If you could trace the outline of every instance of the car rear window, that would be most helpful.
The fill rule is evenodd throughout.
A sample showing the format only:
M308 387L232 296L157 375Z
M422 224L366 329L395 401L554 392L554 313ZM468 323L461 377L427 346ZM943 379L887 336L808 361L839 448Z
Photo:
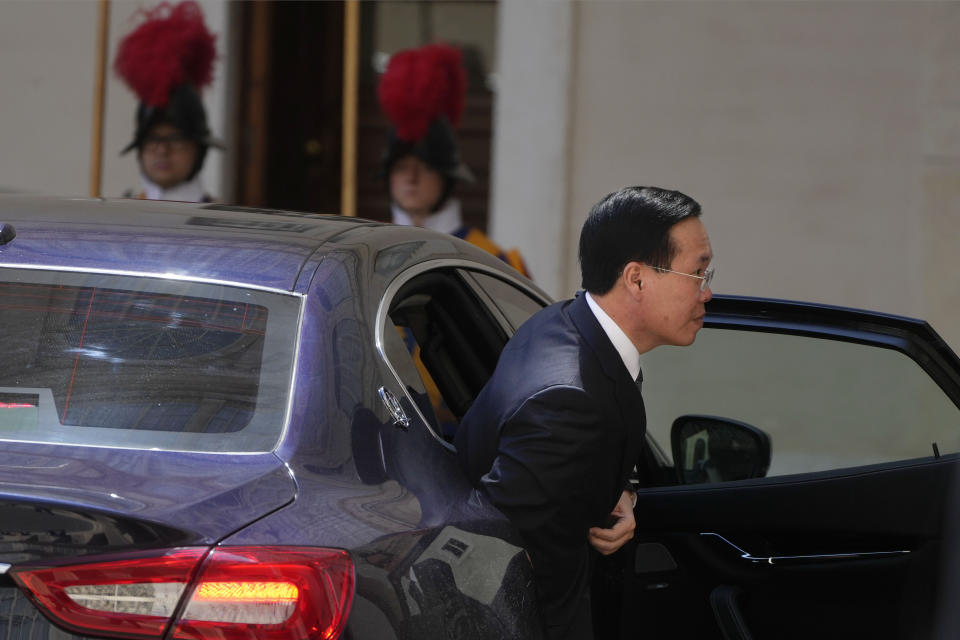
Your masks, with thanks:
M302 299L297 295L224 285L161 278L0 268L0 350L0 440L212 452L258 452L271 450L280 438L286 417Z

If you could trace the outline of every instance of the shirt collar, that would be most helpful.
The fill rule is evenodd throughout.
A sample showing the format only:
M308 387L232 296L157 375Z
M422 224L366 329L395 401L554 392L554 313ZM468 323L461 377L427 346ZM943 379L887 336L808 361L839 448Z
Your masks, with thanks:
M588 291L585 295L588 306L617 351L632 379L636 380L641 370L640 353L626 334L616 323L597 303Z
M198 175L191 180L182 182L169 189L165 189L149 180L144 174L140 174L146 198L152 200L164 200L188 202L203 202L206 196L205 191Z
M453 234L462 227L461 208L459 200L455 198L449 198L444 205L436 212L427 217L424 224L425 228L444 233ZM408 225L413 225L411 217L401 208L392 202L391 207L393 224Z

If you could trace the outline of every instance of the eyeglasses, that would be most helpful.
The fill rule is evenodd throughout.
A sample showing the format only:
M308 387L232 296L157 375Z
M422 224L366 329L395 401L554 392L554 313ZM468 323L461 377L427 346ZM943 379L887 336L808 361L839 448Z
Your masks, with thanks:
M165 146L173 151L182 151L186 149L191 140L187 137L180 134L173 134L169 135L161 135L144 137L142 145L144 150L149 150L154 151L159 150L161 146Z
M702 276L700 275L675 271L661 267L652 266L653 269L661 272L672 273L698 279L700 280L700 292L704 291L709 287L715 272L715 268L712 267L705 269Z

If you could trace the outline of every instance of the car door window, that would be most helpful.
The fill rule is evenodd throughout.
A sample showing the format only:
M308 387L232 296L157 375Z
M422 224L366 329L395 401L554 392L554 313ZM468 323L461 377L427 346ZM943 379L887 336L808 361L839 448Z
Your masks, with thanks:
M469 277L475 280L481 288L487 295L494 306L502 313L510 328L511 335L531 316L545 306L545 301L539 300L522 290L505 281L480 272L470 272Z
M960 440L960 411L928 375L911 358L897 351L873 345L794 335L710 328L701 331L693 347L661 347L643 355L644 393L649 431L661 442L669 442L671 425L679 415L696 414L719 416L747 423L769 434L773 451L767 476L830 470L933 456L957 451Z
M383 329L385 358L403 383L409 399L440 438L448 444L452 442L458 424L492 374L501 350L518 325L542 306L540 302L509 284L483 274L446 268L420 273L401 286L391 300Z

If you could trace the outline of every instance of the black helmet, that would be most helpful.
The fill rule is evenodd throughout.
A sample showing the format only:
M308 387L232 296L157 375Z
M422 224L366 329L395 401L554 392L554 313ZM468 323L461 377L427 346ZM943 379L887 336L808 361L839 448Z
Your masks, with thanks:
M211 137L205 110L197 92L190 84L182 84L173 89L166 107L154 107L142 102L137 105L134 139L122 150L121 155L135 148L141 150L145 138L154 126L164 123L174 126L186 137L195 142L198 147L197 159L188 179L192 179L201 170L209 146L223 148L222 143Z
M473 174L460 158L452 128L444 116L432 121L425 136L414 142L402 140L397 136L396 127L391 127L388 131L381 165L383 174L388 174L394 162L407 155L413 155L445 177L470 182L474 181Z

